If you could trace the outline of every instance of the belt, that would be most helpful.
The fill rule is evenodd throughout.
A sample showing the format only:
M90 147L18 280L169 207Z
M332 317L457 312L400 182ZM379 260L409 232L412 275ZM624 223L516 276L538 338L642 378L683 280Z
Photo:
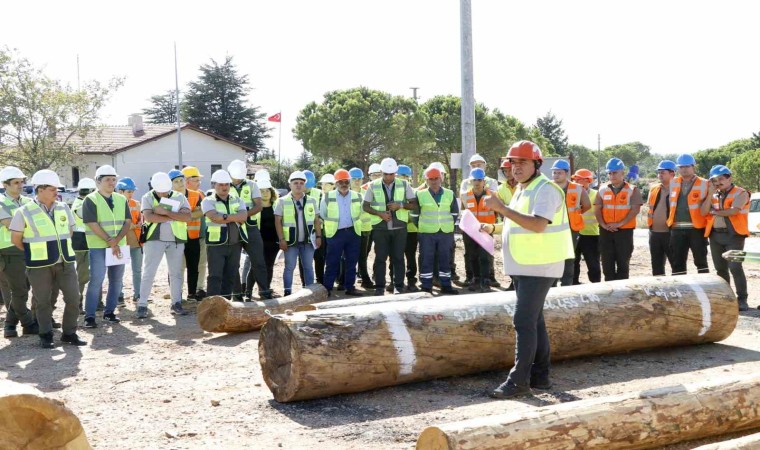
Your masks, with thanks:
M348 226L350 227L339 228L338 231L349 230L353 230L354 227L352 226Z
M713 227L712 232L724 233L728 233L729 230L726 228L714 228Z

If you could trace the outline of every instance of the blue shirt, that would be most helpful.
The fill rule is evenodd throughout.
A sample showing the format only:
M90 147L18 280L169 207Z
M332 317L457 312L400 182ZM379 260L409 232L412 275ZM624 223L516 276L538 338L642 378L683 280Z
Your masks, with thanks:
M351 201L352 197L350 189L345 196L336 190L336 198L339 212L338 229L352 228L354 222L351 213ZM323 197L320 207L320 216L327 218L327 202L326 204L327 193Z

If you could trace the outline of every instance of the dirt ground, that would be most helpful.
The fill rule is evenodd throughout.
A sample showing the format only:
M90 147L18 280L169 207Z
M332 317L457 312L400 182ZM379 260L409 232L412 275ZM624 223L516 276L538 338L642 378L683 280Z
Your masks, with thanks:
M198 327L195 316L175 317L169 314L169 301L162 298L168 291L165 264L153 289L152 318L140 321L134 320L135 306L130 303L119 312L124 322L111 326L99 321L99 329L78 331L91 345L84 347L59 347L52 351L39 349L37 336L0 340L0 376L33 386L64 403L80 417L91 444L97 449L276 448L301 449L328 448L412 449L421 430L430 425L563 402L760 372L760 297L750 296L751 311L741 314L735 332L721 343L608 356L580 358L553 364L554 390L518 401L498 401L487 398L486 393L505 379L506 370L405 385L356 394L289 404L276 403L263 381L257 353L258 333L231 335L206 333ZM637 238L631 272L633 276L648 276L650 268L646 239ZM745 265L751 292L760 291L760 265ZM735 436L692 442L667 447L673 449L685 449ZM458 272L463 276L462 243L458 241ZM275 290L282 294L282 285L276 274ZM128 269L124 286L132 286ZM496 268L502 268L499 254Z

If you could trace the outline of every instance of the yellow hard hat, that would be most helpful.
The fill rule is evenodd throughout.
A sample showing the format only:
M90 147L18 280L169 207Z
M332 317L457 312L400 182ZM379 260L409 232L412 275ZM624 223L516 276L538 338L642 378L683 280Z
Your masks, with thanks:
M181 171L186 178L193 177L203 177L197 167L191 166L187 166L182 169L182 171Z

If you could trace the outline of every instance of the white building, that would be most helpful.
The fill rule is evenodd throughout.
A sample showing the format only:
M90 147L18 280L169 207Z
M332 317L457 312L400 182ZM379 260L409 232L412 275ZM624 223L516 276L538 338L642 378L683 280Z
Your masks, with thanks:
M60 168L58 172L62 182L68 188L76 187L79 179L86 177L94 178L96 168L108 164L115 168L120 177L132 177L138 189L138 196L148 191L148 183L153 173L160 171L167 172L178 167L178 150L177 129L175 124L143 124L142 119L139 115L132 115L129 126L106 126L92 132L83 143L77 143L80 155L72 165ZM196 166L204 176L201 189L210 189L209 176L216 170L227 167L232 160L239 159L245 161L248 154L256 153L256 149L240 144L190 125L182 125L181 130L182 160L183 166Z

